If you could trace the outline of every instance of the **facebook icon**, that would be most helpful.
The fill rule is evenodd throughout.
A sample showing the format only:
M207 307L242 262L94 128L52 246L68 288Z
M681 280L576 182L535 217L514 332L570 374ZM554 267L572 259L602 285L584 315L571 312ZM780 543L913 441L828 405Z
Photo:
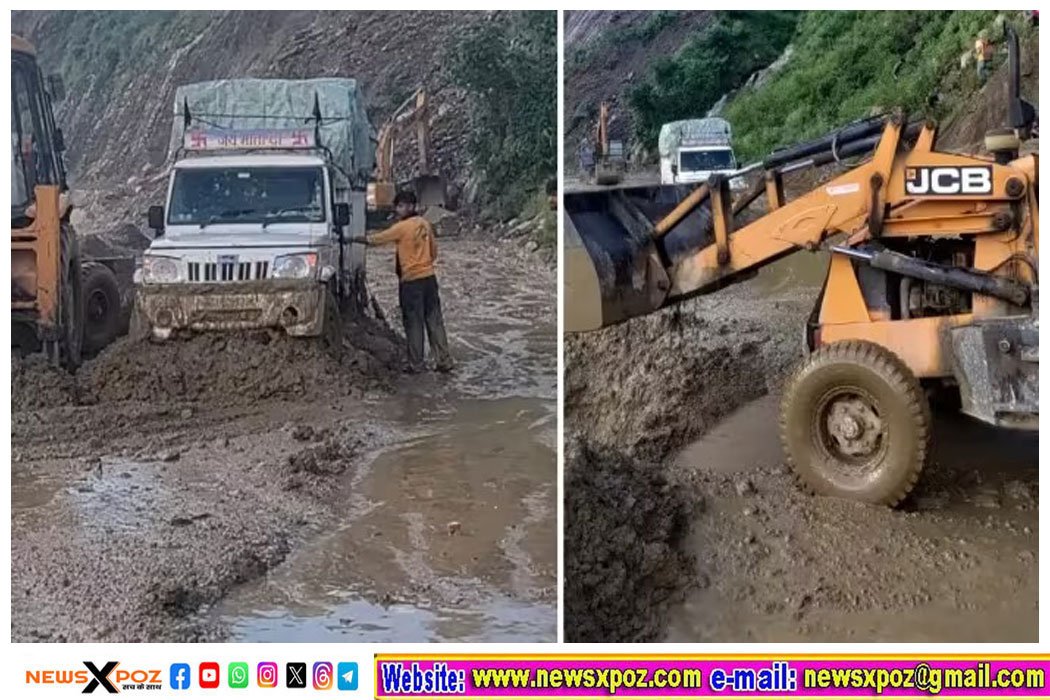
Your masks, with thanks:
M190 685L190 668L188 664L182 663L175 663L170 666L170 685L172 689L181 690L188 689Z

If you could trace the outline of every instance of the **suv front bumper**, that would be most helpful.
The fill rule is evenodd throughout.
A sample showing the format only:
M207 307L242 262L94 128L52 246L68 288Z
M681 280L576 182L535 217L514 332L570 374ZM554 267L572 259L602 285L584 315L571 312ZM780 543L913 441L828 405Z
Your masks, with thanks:
M272 280L239 282L139 285L136 290L136 307L148 323L155 338L164 339L177 330L240 330L266 328L280 328L292 336L320 336L324 325L326 297L326 286L316 280Z

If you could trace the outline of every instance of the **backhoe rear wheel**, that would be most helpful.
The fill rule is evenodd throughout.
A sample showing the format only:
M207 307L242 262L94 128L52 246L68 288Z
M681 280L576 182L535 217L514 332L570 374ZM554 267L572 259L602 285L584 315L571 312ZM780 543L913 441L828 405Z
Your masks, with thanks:
M844 341L824 346L813 352L787 383L782 402L780 419L781 437L789 463L804 486L814 493L891 506L899 504L915 486L926 460L931 422L929 405L918 381L901 359L881 346L865 341Z

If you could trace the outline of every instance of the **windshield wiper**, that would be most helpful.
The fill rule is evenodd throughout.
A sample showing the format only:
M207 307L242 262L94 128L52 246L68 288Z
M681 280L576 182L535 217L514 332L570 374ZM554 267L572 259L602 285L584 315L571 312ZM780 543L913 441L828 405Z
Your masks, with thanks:
M311 212L315 211L313 207L307 207L294 207L281 209L266 215L262 223L264 229L268 224L281 219L284 216L290 214L304 214L309 216Z
M237 210L225 210L222 212L209 216L207 220L200 223L200 229L203 229L207 226L216 223L225 222L222 220L232 217L239 218L256 212L256 209L241 209Z

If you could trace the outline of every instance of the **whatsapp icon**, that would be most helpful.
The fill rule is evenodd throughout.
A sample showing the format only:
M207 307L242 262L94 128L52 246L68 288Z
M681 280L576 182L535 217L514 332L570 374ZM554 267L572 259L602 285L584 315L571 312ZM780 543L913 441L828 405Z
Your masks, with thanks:
M230 662L228 669L228 684L230 688L245 688L248 686L249 672L248 664L245 662Z

